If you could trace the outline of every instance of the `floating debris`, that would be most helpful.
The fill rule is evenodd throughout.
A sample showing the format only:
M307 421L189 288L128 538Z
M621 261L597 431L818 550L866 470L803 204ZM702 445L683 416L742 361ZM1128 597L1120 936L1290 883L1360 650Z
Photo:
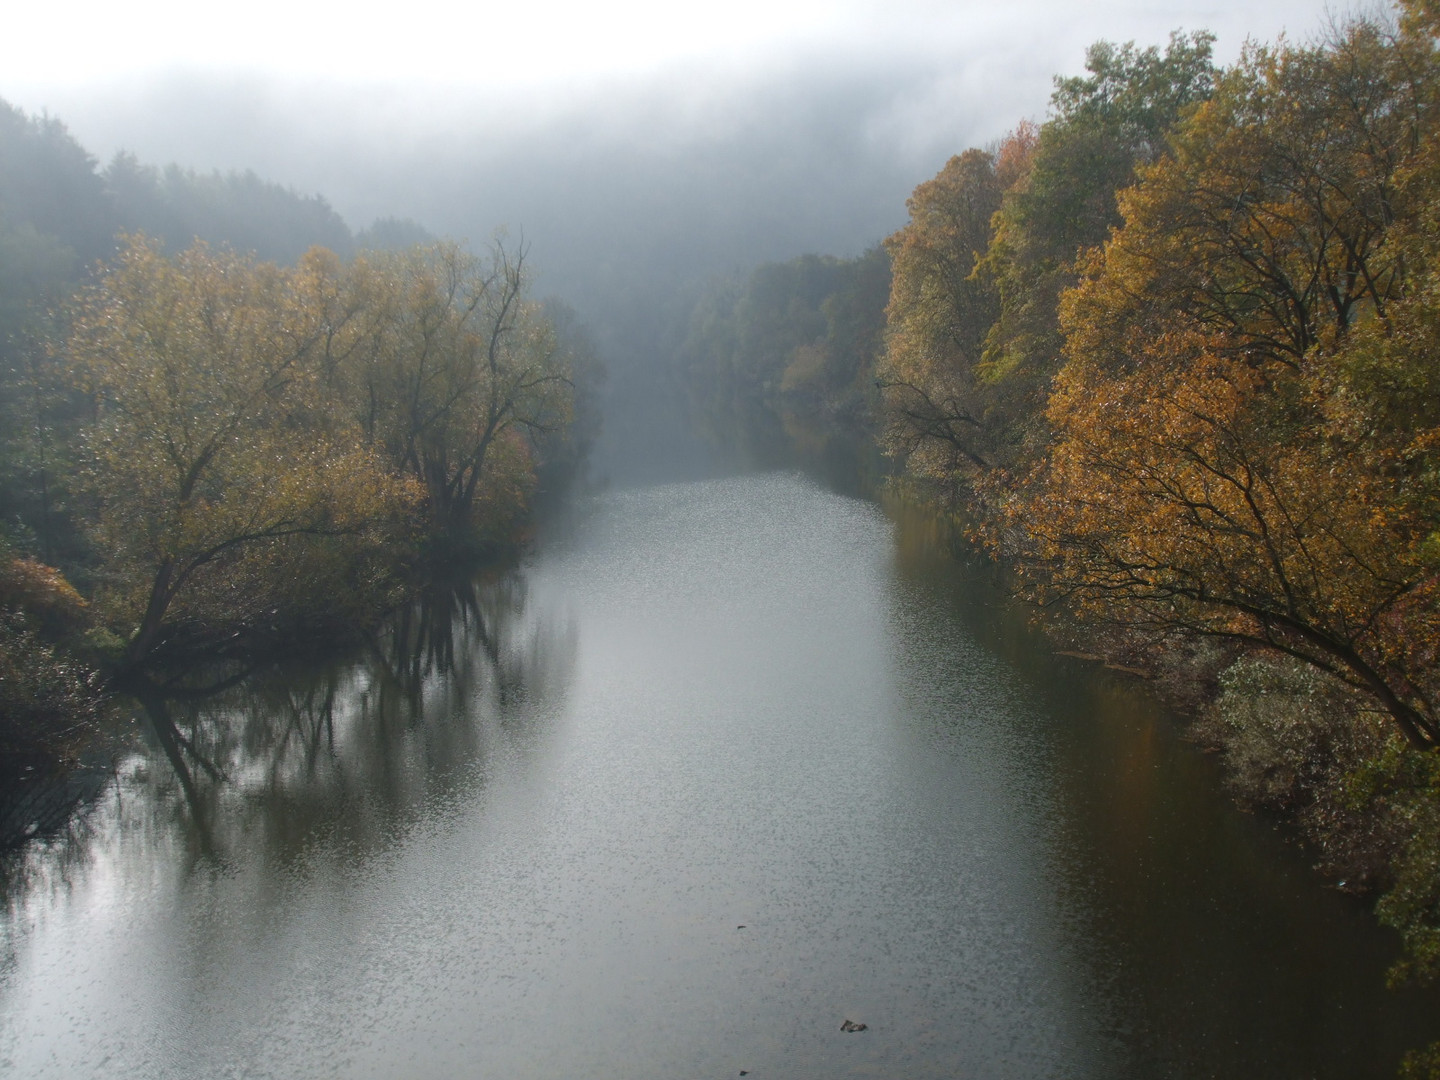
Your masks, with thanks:
M841 1032L858 1032L867 1030L868 1025L864 1023L857 1023L847 1019L842 1023Z

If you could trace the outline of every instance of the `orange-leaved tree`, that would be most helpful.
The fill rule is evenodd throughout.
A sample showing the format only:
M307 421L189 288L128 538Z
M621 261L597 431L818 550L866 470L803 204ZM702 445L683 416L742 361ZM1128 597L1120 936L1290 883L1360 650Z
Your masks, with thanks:
M1174 156L1157 161L1119 201L1125 221L1061 305L1068 361L1056 381L1048 412L1057 441L1008 515L1013 535L1026 535L1040 589L1137 628L1180 628L1261 644L1313 663L1370 695L1415 746L1440 745L1435 656L1440 637L1434 446L1440 438L1432 407L1422 407L1436 348L1420 328L1434 324L1434 231L1426 212L1439 192L1424 164L1435 135L1436 62L1430 40L1361 21L1321 46L1250 51L1174 137Z

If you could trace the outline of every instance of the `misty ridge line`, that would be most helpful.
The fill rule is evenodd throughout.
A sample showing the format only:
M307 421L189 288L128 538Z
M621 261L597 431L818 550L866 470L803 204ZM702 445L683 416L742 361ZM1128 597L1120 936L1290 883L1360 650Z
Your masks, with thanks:
M102 162L123 150L148 163L174 162L201 172L246 170L298 192L319 193L354 231L377 219L411 219L432 233L480 245L500 227L530 243L539 291L563 296L588 320L609 320L616 275L666 295L677 280L691 284L811 251L854 257L905 223L904 199L960 148L998 140L1018 119L1043 115L1055 72L1079 71L1086 46L1098 37L1160 41L1173 28L1201 17L1231 39L1232 50L1256 25L1255 12L1138 12L1101 3L1084 10L894 8L845 17L864 33L837 34L819 25L773 49L693 49L628 70L547 70L544 45L517 77L481 58L461 70L437 61L417 75L390 52L332 75L321 57L312 71L268 72L254 66L201 68L203 49L140 74L117 74L124 66L96 65L113 74L67 84L33 75L5 97L61 117ZM1314 7L1307 3L1277 6L1271 21Z
M198 171L249 171L299 192L319 193L354 230L377 218L413 219L433 233L478 243L502 226L532 242L543 288L563 294L585 313L592 276L621 270L663 285L682 264L697 279L811 251L855 255L904 223L904 197L960 146L1000 136L1012 117L1043 109L1051 69L1031 59L1023 78L1010 78L1000 79L1000 58L922 68L874 61L862 68L813 61L776 72L688 72L685 79L613 81L582 100L559 92L489 96L382 87L348 91L295 81L186 75L106 86L104 94L60 94L55 112L103 162L122 150L147 163L175 162Z

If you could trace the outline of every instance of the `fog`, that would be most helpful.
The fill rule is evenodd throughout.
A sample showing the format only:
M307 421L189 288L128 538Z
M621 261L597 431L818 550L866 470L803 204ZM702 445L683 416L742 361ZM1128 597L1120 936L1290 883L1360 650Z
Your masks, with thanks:
M259 5L243 23L195 24L193 10L140 4L124 17L67 8L64 33L36 8L24 13L0 50L0 96L30 111L57 115L102 162L123 148L145 161L210 170L249 169L302 192L322 194L357 231L379 217L412 218L434 233L483 244L500 227L529 246L540 294L564 297L591 327L612 373L611 431L671 411L663 402L633 400L638 388L657 385L688 298L703 281L809 251L854 256L904 223L907 194L959 150L995 140L1024 118L1043 119L1054 75L1081 71L1086 44L1102 38L1162 44L1170 30L1208 28L1216 33L1218 58L1232 60L1247 37L1306 36L1320 30L1325 9L1314 0L1292 0L1258 9L1234 0L1205 4L1008 5L744 3L682 15L665 6L630 3L607 9L547 7L507 14L484 9L459 16L424 0L390 22L363 21L322 4Z

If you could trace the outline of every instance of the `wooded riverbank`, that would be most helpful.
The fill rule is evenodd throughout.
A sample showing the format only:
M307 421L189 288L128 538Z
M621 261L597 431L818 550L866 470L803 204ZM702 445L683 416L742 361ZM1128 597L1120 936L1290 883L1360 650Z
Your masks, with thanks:
M1228 69L1213 64L1208 34L1175 34L1165 48L1099 43L1087 54L1087 75L1059 79L1045 123L1022 123L996 145L963 151L911 196L909 224L860 260L806 258L768 267L716 296L693 322L686 350L696 395L721 431L785 430L802 446L808 432L849 417L899 462L904 487L957 518L1049 619L1062 647L1144 675L1196 716L1195 734L1221 752L1238 798L1288 815L1302 830L1330 884L1378 897L1378 914L1408 942L1394 979L1432 981L1440 970L1440 575L1436 357L1440 252L1440 15L1427 0L1407 0L1392 14L1335 23L1309 43L1254 44ZM1440 1072L1440 1049L1411 1064L1415 1076Z

